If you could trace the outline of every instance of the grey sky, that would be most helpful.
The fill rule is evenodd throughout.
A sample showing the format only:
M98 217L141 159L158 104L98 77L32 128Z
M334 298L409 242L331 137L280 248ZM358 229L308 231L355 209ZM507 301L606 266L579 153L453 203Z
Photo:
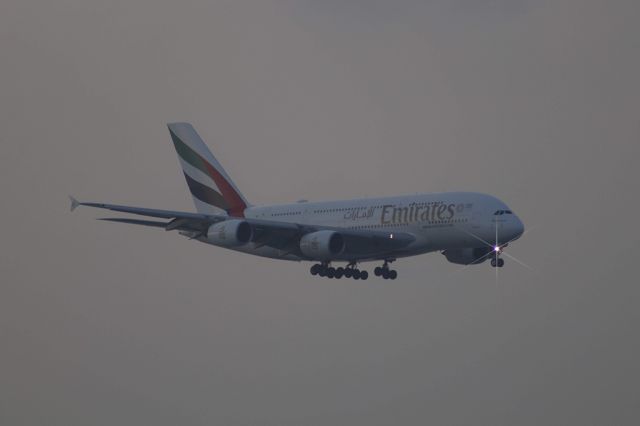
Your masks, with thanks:
M640 421L637 250L640 112L640 4L630 1L202 1L8 1L0 7L0 125L0 189L4 202L0 251L0 423L15 425L155 424L384 425L392 424L633 425ZM532 230L507 251L532 267L533 272L510 261L497 277L488 264L462 270L436 254L398 261L399 281L327 281L308 276L308 265L260 259L186 241L175 234L93 221L101 212L80 210L70 215L66 197L181 210L193 209L164 122L191 120L248 199L254 204L449 190L487 191L506 201Z

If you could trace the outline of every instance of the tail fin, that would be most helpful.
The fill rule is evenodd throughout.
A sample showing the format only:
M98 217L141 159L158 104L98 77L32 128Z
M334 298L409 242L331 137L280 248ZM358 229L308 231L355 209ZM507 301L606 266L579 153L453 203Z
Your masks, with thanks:
M219 214L221 209L226 211L231 216L244 217L244 210L250 205L243 196L190 123L169 123L168 128L197 211L201 213Z

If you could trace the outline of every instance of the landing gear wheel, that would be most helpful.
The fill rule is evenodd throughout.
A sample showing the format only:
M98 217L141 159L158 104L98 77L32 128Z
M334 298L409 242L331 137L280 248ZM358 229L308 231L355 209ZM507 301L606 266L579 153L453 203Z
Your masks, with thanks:
M374 270L374 275L382 277L384 279L395 279L397 276L397 272L394 270L390 270L388 265L397 259L386 259L385 258L384 263L381 267L376 267Z
M369 279L368 278L368 272L365 270L364 270L360 272L360 279L365 280Z
M344 275L345 271L344 268L340 267L335 269L334 277L337 279L339 279Z
M352 278L353 272L354 271L350 268L346 268L344 271L344 277L348 278Z
M498 259L497 264L498 267L503 267L504 265L504 259L500 259L502 258Z
M326 271L326 277L331 279L334 278L335 274L335 268L329 267Z
M495 268L497 266L497 262L495 258L494 258L492 259L491 260L491 266Z
M352 278L356 280L359 280L361 277L361 273L358 269L354 269L352 273Z
M321 265L317 264L313 264L315 265L311 266L310 271L311 275L318 275L319 271L320 273Z

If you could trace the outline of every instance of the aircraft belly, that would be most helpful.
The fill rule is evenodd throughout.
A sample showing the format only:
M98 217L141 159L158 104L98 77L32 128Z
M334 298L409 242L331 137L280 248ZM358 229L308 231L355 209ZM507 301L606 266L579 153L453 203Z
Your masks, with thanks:
M393 250L343 252L333 260L338 262L347 261L376 261L382 259L408 257L451 248L462 248L472 246L478 241L461 227L449 226L432 227L423 226L422 229L413 230L416 240L404 248ZM308 261L312 260L275 248L254 243L238 247L229 247L230 250L267 258L294 261ZM208 244L214 245L205 240L199 240Z
M424 241L424 245L428 247L431 252L448 248L466 247L473 246L478 243L478 240L468 231L462 227L457 227L453 225L444 225L439 227L424 227L421 234Z
M269 258L282 260L299 261L303 259L295 255L282 250L266 246L257 246L253 242L244 246L232 248L232 250L249 254Z
M254 243L250 243L239 247L223 247L212 243L204 239L199 239L201 242L218 247L247 254L263 257L281 260L298 261L303 260L303 259L293 254L274 248L266 246L261 246Z

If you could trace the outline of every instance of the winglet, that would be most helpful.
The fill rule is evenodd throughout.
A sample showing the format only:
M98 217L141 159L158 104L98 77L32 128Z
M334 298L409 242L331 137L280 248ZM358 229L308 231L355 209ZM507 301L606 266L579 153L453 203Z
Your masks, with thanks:
M70 194L69 197L71 203L70 207L70 211L74 211L81 203L72 196Z

